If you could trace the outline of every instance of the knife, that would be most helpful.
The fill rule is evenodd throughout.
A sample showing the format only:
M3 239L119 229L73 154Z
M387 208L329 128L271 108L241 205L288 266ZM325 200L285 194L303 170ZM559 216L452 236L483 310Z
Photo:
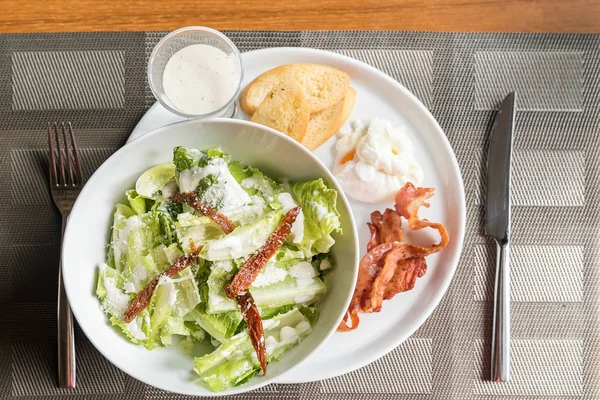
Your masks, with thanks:
M485 233L493 238L497 247L494 301L493 332L491 355L491 380L495 382L505 382L510 380L510 290L509 267L510 199L510 178L512 143L516 96L515 92L510 92L503 101L497 114L491 131L488 151L487 172L487 195L485 209Z

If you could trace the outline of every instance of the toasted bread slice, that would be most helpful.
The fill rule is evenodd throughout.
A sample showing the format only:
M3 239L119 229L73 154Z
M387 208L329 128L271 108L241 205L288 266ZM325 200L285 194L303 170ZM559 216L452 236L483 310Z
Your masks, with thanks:
M356 92L352 87L348 87L345 97L339 102L319 112L312 114L309 121L305 135L301 143L310 150L314 150L326 141L337 132L350 116L354 106L356 98Z
M304 136L310 117L310 106L301 87L295 83L290 81L284 81L279 84L266 95L262 103L251 118L251 121L271 127L301 142Z
M290 64L275 68L262 74L247 86L240 99L242 109L250 115L254 113L262 103L265 97L269 93L280 83L284 81L293 81L300 85L305 93L312 113L320 111L337 103L343 98L349 85L349 76L344 72L328 66L313 64Z

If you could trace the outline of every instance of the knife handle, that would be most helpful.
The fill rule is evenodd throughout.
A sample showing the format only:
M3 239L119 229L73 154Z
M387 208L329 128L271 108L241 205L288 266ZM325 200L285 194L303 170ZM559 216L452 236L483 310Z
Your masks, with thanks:
M497 254L495 283L494 302L493 330L491 360L491 380L495 382L505 382L509 381L510 375L510 288L509 265L509 246L508 241L502 242L496 240Z

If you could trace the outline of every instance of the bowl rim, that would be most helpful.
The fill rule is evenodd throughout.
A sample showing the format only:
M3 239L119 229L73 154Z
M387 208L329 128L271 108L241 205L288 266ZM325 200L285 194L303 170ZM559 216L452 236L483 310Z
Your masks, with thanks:
M326 165L311 152L298 142L286 135L273 129L253 122L235 119L221 118L210 118L208 119L194 119L182 121L160 127L127 144L120 148L103 162L94 172L86 182L72 209L71 214L78 214L80 209L84 206L80 200L85 196L80 195L94 189L93 181L96 175L102 173L120 153L164 133L165 130L171 130L183 125L222 124L229 124L256 128L287 142L306 154L319 166L328 181L338 193L338 198L347 209L350 223L350 232L345 232L344 235L351 235L351 241L354 245L353 257L354 261L352 287L346 294L344 308L340 311L335 323L323 340L316 345L313 350L301 356L298 362L294 364L284 371L252 386L244 385L232 388L222 392L212 392L202 385L198 385L199 391L179 390L142 379L137 373L126 370L120 362L94 340L88 333L88 329L79 322L77 307L70 308L81 329L93 346L112 364L128 375L144 383L166 391L189 395L213 397L231 395L243 393L258 389L272 383L276 383L278 377L296 368L324 345L336 331L351 301L358 276L360 255L358 234L354 214L347 198L333 174ZM72 228L71 218L68 218L64 233L61 254L61 260L66 260L66 263L61 261L61 274L63 274L64 288L70 304L74 304L74 295L70 288L69 280L64 280L64 276L68 276L68 254L71 246L69 246Z

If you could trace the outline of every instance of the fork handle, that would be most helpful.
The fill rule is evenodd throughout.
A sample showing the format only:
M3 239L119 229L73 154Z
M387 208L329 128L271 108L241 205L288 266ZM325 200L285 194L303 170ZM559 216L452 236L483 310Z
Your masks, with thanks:
M58 288L58 364L59 386L63 388L74 388L76 376L75 373L76 369L75 356L74 331L73 318L70 305L68 301L64 287L62 276L62 254L59 267ZM62 220L62 236L64 236L65 229L68 215L63 215Z

